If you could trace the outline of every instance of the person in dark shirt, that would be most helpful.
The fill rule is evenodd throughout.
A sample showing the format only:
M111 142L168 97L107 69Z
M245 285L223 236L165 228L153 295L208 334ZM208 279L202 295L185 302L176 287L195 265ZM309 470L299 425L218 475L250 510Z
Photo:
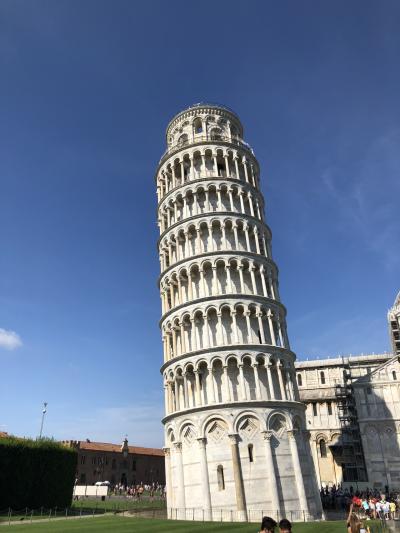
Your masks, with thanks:
M267 517L263 517L261 525L260 533L274 533L277 525L277 522L270 517L265 516Z
M279 523L279 527L280 533L291 533L292 531L292 526L291 522L287 519L282 519Z

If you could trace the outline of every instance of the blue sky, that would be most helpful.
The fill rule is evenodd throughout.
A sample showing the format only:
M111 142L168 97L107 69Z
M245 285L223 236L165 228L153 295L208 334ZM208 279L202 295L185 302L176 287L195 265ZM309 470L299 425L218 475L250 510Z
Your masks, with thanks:
M163 395L159 370L162 357L159 329L160 303L156 282L159 273L154 172L165 143L164 134L168 120L181 109L199 101L221 102L235 109L245 126L245 139L253 146L261 166L268 222L273 232L273 253L280 269L281 296L287 308L290 341L299 358L389 351L386 314L400 288L400 121L400 32L400 4L394 0L317 2L313 1L170 2L3 0L0 4L0 217L1 237L0 274L0 429L21 435L38 435L43 400L49 402L45 433L60 438L120 441L126 433L131 443L162 446Z

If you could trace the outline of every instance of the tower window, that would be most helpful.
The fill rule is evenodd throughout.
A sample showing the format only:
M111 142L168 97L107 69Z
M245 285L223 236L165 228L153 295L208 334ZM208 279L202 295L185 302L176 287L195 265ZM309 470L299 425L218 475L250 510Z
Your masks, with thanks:
M254 462L253 451L253 444L249 444L248 447L249 462Z
M302 378L301 374L297 374L297 380L298 386L302 386Z
M322 385L324 385L326 383L325 374L323 371L321 372L320 373L320 380Z
M332 404L331 402L327 402L328 415L332 415Z
M393 370L392 373L393 380L397 380L397 375L395 370Z
M322 439L319 444L320 450L320 456L323 457L327 457L327 451L326 444L325 440Z
M225 486L224 475L223 467L222 465L218 465L217 470L218 488L219 491L225 490Z
M313 416L317 416L317 404L315 403L312 404L313 412Z
M194 122L193 124L194 130L196 134L202 133L203 129L202 127L202 123L201 119L197 118Z

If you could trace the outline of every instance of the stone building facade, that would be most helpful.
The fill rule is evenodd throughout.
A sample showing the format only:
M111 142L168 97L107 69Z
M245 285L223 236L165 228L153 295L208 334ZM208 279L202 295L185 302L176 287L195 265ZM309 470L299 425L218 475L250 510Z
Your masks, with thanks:
M295 361L296 377L301 399L306 405L306 422L310 435L310 441L318 483L322 486L343 483L344 485L362 488L367 486L382 489L387 486L392 490L400 490L400 370L398 345L397 341L400 321L400 295L398 295L393 306L388 313L389 329L393 347L393 353L340 357L307 361Z
M77 473L77 485L92 485L99 481L109 481L112 485L120 483L124 485L150 484L156 482L165 485L165 470L164 453L162 449L129 446L126 438L122 445L88 441L63 441L64 445L75 448L78 452Z
M162 309L161 327L164 352L164 363L161 370L165 389L165 440L167 493L170 516L182 518L198 509L204 519L246 519L251 510L297 511L321 517L321 507L311 455L303 405L300 401L294 370L295 355L290 349L286 326L286 310L279 297L278 270L271 253L271 231L265 221L264 200L260 190L260 168L252 150L243 140L243 128L235 112L217 105L198 104L176 115L167 127L167 150L160 160L156 174L161 274L159 281Z

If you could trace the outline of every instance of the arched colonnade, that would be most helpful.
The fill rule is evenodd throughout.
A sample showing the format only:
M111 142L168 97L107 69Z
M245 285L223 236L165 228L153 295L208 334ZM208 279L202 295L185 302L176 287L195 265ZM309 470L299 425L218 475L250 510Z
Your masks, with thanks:
M271 259L270 233L264 226L254 222L233 217L220 217L216 216L211 219L203 219L173 228L162 237L159 243L159 252L162 272L175 263L196 255L219 251L240 251L262 255Z
M264 401L273 400L298 401L297 390L294 384L294 369L292 364L283 358L277 358L270 355L260 354L255 357L249 354L241 356L231 354L222 359L218 356L209 361L202 359L195 361L187 361L184 365L178 364L164 372L165 406L167 415L183 410L220 403L240 402L253 400Z
M196 188L189 187L185 190L178 192L161 205L159 209L159 218L158 222L161 234L170 226L187 218L205 213L226 212L237 213L254 217L261 221L264 220L262 199L257 191L253 192L247 189L227 183L219 184L214 182L209 184L199 184Z
M276 269L263 261L254 261L238 257L231 258L206 259L199 264L194 263L189 266L184 265L165 274L160 282L160 290L162 305L162 313L164 314L170 311L175 307L201 298L231 294L249 294L262 296L279 301L279 296Z
M164 362L168 361L178 356L195 351L229 345L246 344L265 344L290 349L287 333L283 307L279 305L263 305L240 303L232 304L228 302L222 304L218 307L211 305L202 310L198 308L191 311L185 309L168 317L162 326L164 353Z
M165 195L172 190L183 185L188 182L204 178L215 177L228 177L240 180L251 185L256 188L259 188L259 170L255 159L249 154L247 150L234 150L224 147L218 148L205 146L200 149L193 149L180 153L174 158L167 161L159 170L157 176L157 195L159 203Z

